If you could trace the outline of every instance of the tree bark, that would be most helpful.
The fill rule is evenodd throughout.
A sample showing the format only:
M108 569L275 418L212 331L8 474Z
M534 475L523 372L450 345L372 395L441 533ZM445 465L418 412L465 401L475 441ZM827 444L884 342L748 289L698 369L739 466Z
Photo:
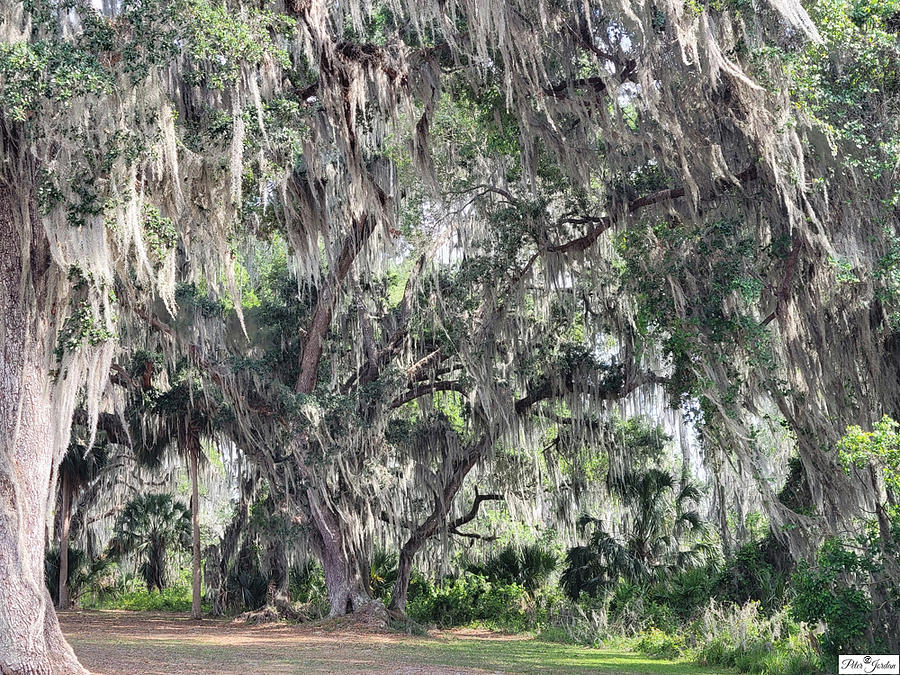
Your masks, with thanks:
M413 567L414 557L425 542L424 538L419 540L412 537L401 547L398 563L397 576L392 593L389 609L405 613L407 604L409 584Z
M445 480L442 493L435 498L432 511L426 519L412 531L406 542L401 547L398 564L398 573L392 593L389 609L405 613L409 586L414 558L428 540L438 532L441 525L445 523L453 502L462 486L464 479L481 458L490 445L490 436L486 434L470 447L466 453L453 464ZM499 499L499 495L483 495L479 497L476 490L476 498L468 514L455 520L451 525L451 530L470 521L476 516L481 502L487 499Z
M206 567L204 576L207 592L207 598L211 603L213 616L223 615L227 605L226 584L232 560L237 552L243 530L249 518L249 509L254 487L254 478L249 478L243 482L240 497L235 516L227 526L218 546L212 545L207 548Z
M359 609L364 605L372 601L362 573L362 565L367 563L359 560L359 554L353 554L342 530L340 517L332 508L327 505L316 490L309 489L308 494L312 514L318 535L318 547L329 597L331 617L341 616Z
M69 605L68 582L68 556L70 532L72 494L68 477L64 474L61 478L61 511L59 541L59 570L58 593L58 609L63 610L67 609Z
M269 580L267 591L267 605L281 611L292 611L289 593L289 576L288 561L284 538L276 535L268 542L266 554L266 568L268 572Z
M191 509L192 513L193 544L192 551L192 601L191 618L195 620L202 620L201 597L201 561L199 515L199 489L198 480L200 445L199 440L188 426L188 443L192 489Z
M45 528L54 466L61 458L60 448L54 447L55 429L53 383L50 374L52 332L46 309L50 294L46 284L49 271L48 242L30 207L19 203L16 194L0 179L0 675L86 673L62 635L44 578Z

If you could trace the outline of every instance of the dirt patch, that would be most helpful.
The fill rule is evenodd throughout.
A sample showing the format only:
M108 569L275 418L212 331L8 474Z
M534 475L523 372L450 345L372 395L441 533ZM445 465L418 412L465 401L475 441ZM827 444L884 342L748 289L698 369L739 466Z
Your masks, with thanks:
M246 675L250 673L353 672L416 674L421 673L460 674L491 672L474 668L416 663L415 653L423 641L445 642L451 634L426 637L407 636L387 631L367 619L336 619L301 625L281 623L254 625L226 620L191 621L186 615L117 611L68 611L59 614L62 630L85 666L97 675L137 674L214 673Z
M97 675L178 675L183 674L262 675L288 673L393 673L405 675L472 675L476 673L519 673L525 675L722 675L723 670L651 658L623 650L590 648L551 643L518 635L505 635L474 629L435 632L426 636L409 635L388 631L366 617L351 617L308 624L273 623L254 625L228 620L191 621L187 614L111 611L76 611L59 613L63 630L84 665Z

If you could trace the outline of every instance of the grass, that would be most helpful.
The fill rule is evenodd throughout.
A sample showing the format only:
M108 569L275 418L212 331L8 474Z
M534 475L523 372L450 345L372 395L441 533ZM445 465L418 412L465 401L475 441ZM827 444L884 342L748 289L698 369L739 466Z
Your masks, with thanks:
M616 649L598 649L547 642L537 639L515 639L486 633L473 636L443 632L436 638L387 634L329 632L310 627L279 625L252 628L214 620L195 625L178 616L127 612L83 612L76 616L62 616L63 629L85 666L97 673L230 673L399 672L410 669L439 673L458 672L463 669L518 673L556 673L722 675L724 669L698 666L685 661L669 661Z
M425 642L414 652L423 663L431 665L464 665L469 667L520 673L605 673L654 673L678 675L696 675L721 673L681 661L667 661L624 651L605 649L596 649L572 645L564 645L536 640L505 640L456 638L444 643Z
M82 651L79 647L101 648L106 646L114 661L117 652L135 658L145 651L147 660L170 660L190 667L191 671L201 671L205 664L214 673L216 668L253 666L254 672L317 672L374 672L383 667L420 666L437 666L480 669L492 672L531 673L610 673L693 675L721 675L722 670L705 668L681 661L666 661L628 652L560 645L533 640L502 641L457 639L443 644L432 642L382 646L360 653L341 647L332 650L305 646L292 650L218 646L193 644L172 640L119 640L73 639L72 643L77 653Z

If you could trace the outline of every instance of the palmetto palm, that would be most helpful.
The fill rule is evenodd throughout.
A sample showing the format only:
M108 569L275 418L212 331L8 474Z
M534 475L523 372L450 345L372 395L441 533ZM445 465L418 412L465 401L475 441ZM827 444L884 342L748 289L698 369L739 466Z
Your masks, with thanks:
M629 514L624 535L617 537L605 530L601 521L585 514L579 520L579 527L584 531L591 529L588 545L572 547L568 552L561 582L567 593L573 598L584 592L591 594L606 590L621 578L635 581L689 566L708 552L708 545L691 541L688 547L683 546L684 540L692 540L705 529L699 513L688 505L700 498L699 488L687 480L679 484L674 474L655 468L644 471L628 472L608 480L609 490L621 498Z
M509 544L486 559L483 564L467 566L470 572L481 574L493 581L518 584L532 594L545 583L557 567L559 560L556 553L538 544L530 544L520 548Z
M172 549L187 549L191 542L191 513L187 507L166 494L149 494L136 497L121 512L114 529L114 537L110 544L110 552L116 556L132 555L140 561L139 571L149 590L165 588L167 581L167 556Z

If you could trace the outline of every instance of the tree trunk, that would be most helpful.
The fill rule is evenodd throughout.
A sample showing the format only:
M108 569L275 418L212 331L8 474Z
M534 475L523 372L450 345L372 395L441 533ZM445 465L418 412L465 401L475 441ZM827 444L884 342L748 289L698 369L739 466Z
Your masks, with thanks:
M276 535L268 542L266 554L266 568L269 579L267 590L267 600L266 604L280 611L292 611L289 593L289 574L287 554L283 537Z
M236 514L226 528L218 546L212 546L208 547L205 579L208 599L212 605L212 614L217 617L223 614L227 606L226 585L229 570L232 560L237 552L242 532L249 518L249 509L254 489L254 478L249 478L243 482Z
M342 530L340 517L330 506L326 505L317 491L309 488L308 493L312 515L318 535L318 547L329 597L331 617L341 616L357 610L372 600L363 579L362 566L369 561L361 561L359 553L353 554Z
M68 582L68 558L70 531L72 493L67 476L63 475L61 479L61 510L59 544L59 570L58 593L58 609L63 610L67 609L69 605Z
M62 635L44 580L45 529L54 465L62 457L56 446L53 386L50 373L51 328L43 310L50 294L46 287L49 264L47 243L42 228L31 219L32 210L18 203L15 195L0 177L0 674L86 673Z
M425 543L425 539L410 538L401 549L398 562L397 577L392 593L389 609L397 611L405 614L407 602L409 584L413 567L414 558L417 553Z
M201 601L201 561L199 515L199 489L198 480L200 445L199 439L189 430L190 435L189 442L190 468L192 488L192 498L191 503L193 536L192 559L192 600L191 619L198 620L202 618Z
M466 453L452 464L445 478L442 493L436 496L431 513L423 522L414 528L401 548L398 565L398 575L393 590L389 609L405 613L409 584L415 555L419 552L426 542L438 532L440 526L446 523L448 514L465 478L490 446L491 437L486 433L479 441L471 446ZM488 499L492 500L501 499L498 495L479 495L476 488L476 496L469 513L450 523L451 529L471 521L477 514L481 502ZM444 461L449 461L445 456Z

